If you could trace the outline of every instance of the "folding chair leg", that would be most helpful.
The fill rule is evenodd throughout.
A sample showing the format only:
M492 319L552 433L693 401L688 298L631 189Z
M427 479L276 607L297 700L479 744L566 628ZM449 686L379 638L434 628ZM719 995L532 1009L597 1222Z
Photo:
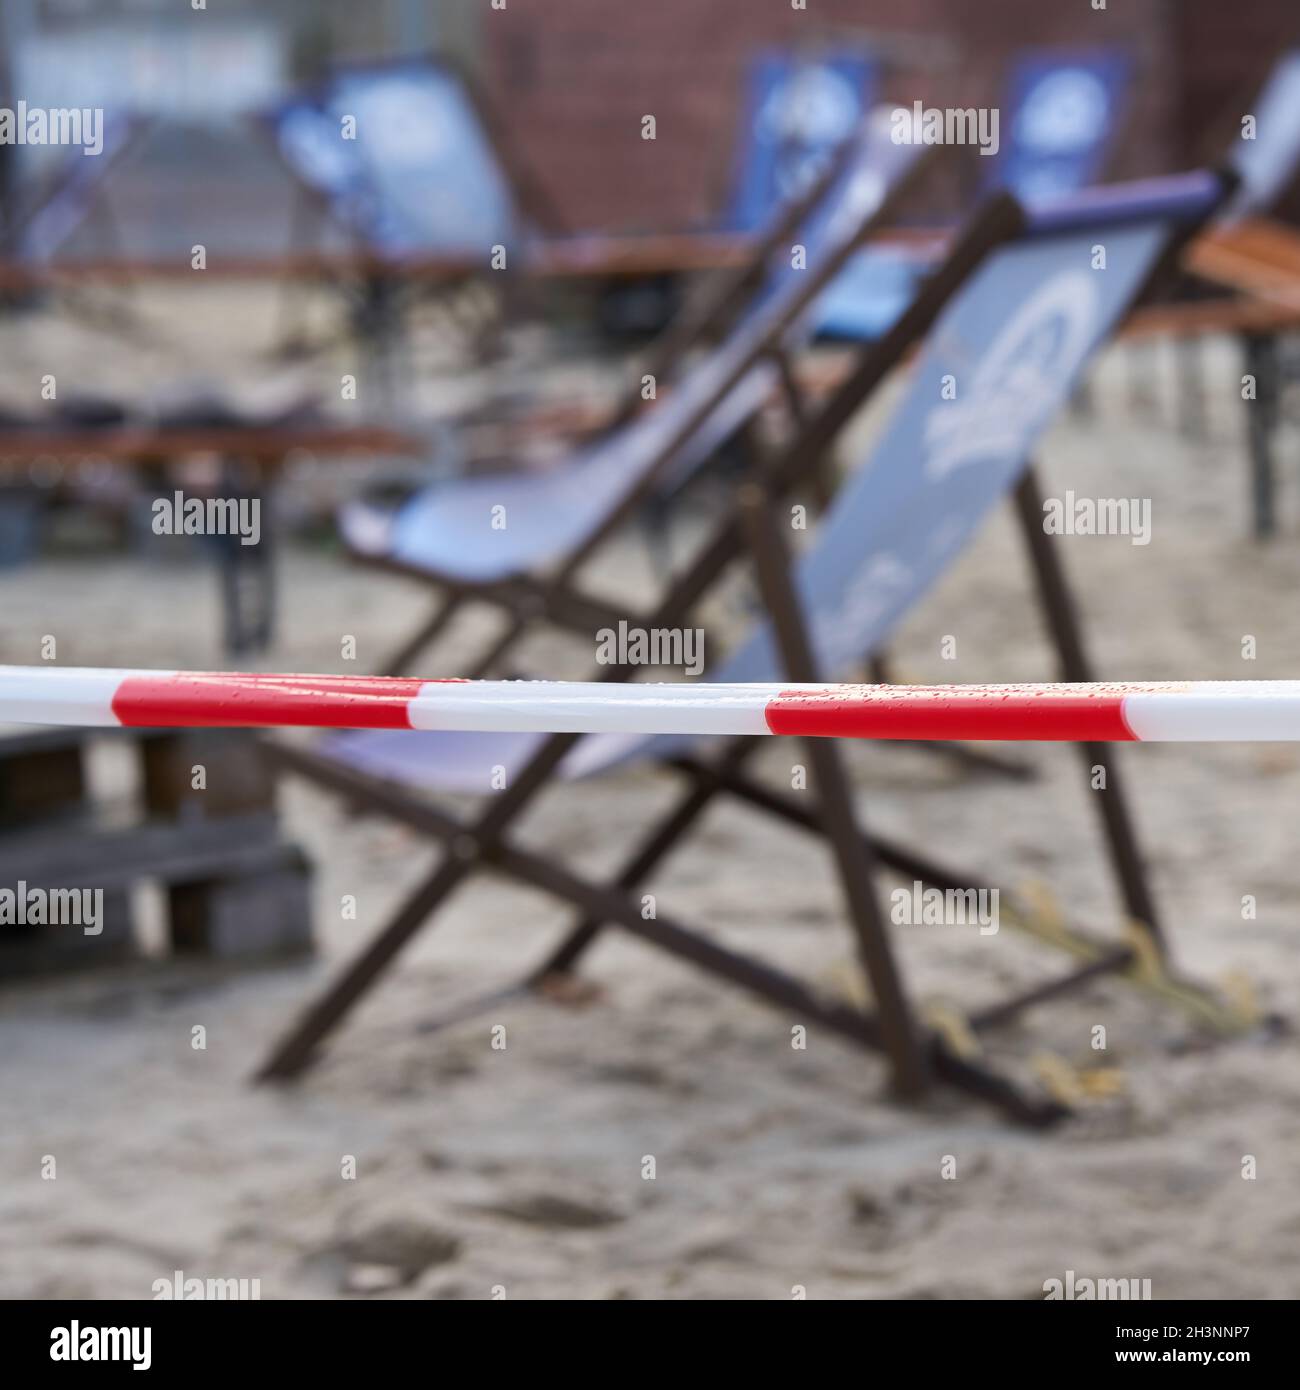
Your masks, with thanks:
M983 1009L969 1016L967 1022L974 1031L979 1032L1005 1024L1027 1009L1078 990L1081 985L1104 975L1126 969L1134 961L1134 952L1129 946L1118 946L1104 953L1097 958L1064 974Z
M1276 532L1276 490L1274 448L1274 435L1278 386L1278 360L1276 339L1270 334L1253 333L1242 335L1246 371L1255 379L1255 399L1247 403L1247 424L1251 469L1253 532L1256 539L1268 539Z
M522 613L516 611L511 617L506 627L486 650L480 656L470 669L468 678L479 679L486 678L508 650L522 638L527 629L527 620Z
M434 910L451 893L465 875L467 865L457 859L448 859L412 893L382 932L372 940L362 954L348 964L330 988L300 1016L288 1033L279 1041L254 1077L259 1081L292 1079L308 1067L321 1040L333 1030Z
M901 1095L917 1096L927 1088L930 1078L928 1058L889 945L874 881L875 864L863 851L862 837L856 823L851 791L836 744L832 740L808 739L805 744L813 768L824 828L833 850L856 938L862 965L873 990L883 1041L894 1069L895 1084ZM793 682L815 682L818 678L815 659L790 574L787 549L764 492L755 486L743 488L740 502L742 517L754 556L760 585L789 679Z
M363 953L348 965L317 1003L309 1007L273 1051L257 1075L257 1080L294 1078L308 1065L318 1044L330 1033L426 920L483 860L494 861L502 852L501 838L513 818L549 779L579 736L563 734L551 737L507 790L497 794L488 810L470 825L464 825L372 780L354 774L307 749L269 742L264 746L273 763L296 770L367 805L373 805L448 842L451 852L432 875L420 885Z
M1083 645L1081 628L1072 597L1052 541L1044 530L1041 494L1032 466L1024 474L1014 494L1016 505L1056 650L1062 680L1085 683L1097 679ZM1078 746L1085 767L1103 766L1107 780L1105 790L1097 792L1107 847L1129 916L1146 925L1162 954L1165 948L1153 897L1146 874L1113 748L1109 745L1090 743Z
M723 758L711 764L690 756L673 757L669 765L686 774L693 783L686 795L627 861L615 881L624 892L636 887L656 867L717 793L725 793L807 832L821 834L820 815L792 795L774 789L745 775L743 763L763 746L758 737L735 740ZM897 843L861 832L860 855L874 859L908 878L947 890L983 885L983 876L942 864ZM550 975L571 972L602 930L601 922L584 917L528 979L533 987Z
M1209 428L1205 405L1205 379L1203 369L1201 338L1197 335L1189 335L1175 340L1173 345L1178 371L1179 395L1179 426L1184 436L1194 439L1202 439Z
M721 786L699 777L678 804L633 853L617 876L614 886L623 891L629 891L642 881L672 848L710 802ZM585 916L532 974L531 981L535 986L550 976L570 972L601 931L603 921ZM740 739L732 743L719 763L719 775L734 774L757 743L752 739Z
M468 860L489 860L492 866L545 893L575 906L588 920L614 923L631 934L803 1019L819 1023L844 1038L879 1051L888 1051L880 1019L850 1006L824 1000L795 979L762 962L713 943L660 913L656 920L644 920L639 905L624 892L577 878L548 858L488 837L483 821L472 831L438 808L395 787L348 768L299 745L270 743L267 750L282 767L302 773L348 799L370 802L399 822L450 845L468 838L478 844L478 856L459 856L449 865L471 867ZM1036 1126L1051 1123L1066 1113L1060 1106L1025 1095L1010 1082L974 1061L957 1056L932 1036L925 1046L936 1075L949 1084L999 1106L1008 1116ZM262 1078L292 1076L311 1060L312 1045L341 1018L342 1010L317 1006L310 1014L319 1026L310 1031L301 1024L261 1071ZM347 990L347 1007L403 943L392 940L397 921L383 934L390 940L381 960L377 952L367 952L368 978ZM432 880L404 907L401 917L408 918L429 905L436 892ZM493 822L490 835L499 837L503 825ZM496 996L498 1000L516 995L512 989ZM743 741L746 746L758 745L755 739Z
M406 674L416 657L445 630L458 610L462 599L460 591L453 589L447 589L429 617L405 643L379 664L376 674L391 676Z
M274 535L269 521L256 545L247 548L236 534L212 537L217 551L223 606L224 648L229 655L238 656L248 652L265 650L270 644L273 634L275 607ZM243 459L229 457L223 460L221 469L222 489L225 496L242 499L251 498L257 506L263 490L254 466Z

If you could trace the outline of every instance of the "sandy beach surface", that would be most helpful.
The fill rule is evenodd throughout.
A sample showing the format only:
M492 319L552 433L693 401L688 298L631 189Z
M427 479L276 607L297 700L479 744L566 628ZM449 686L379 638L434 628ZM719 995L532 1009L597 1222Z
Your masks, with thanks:
M805 1049L792 1048L793 1019L611 930L590 954L571 999L511 999L436 1034L419 1029L451 1005L516 981L571 924L566 909L500 878L477 875L410 946L297 1089L250 1088L246 1078L275 1036L436 862L436 847L295 781L281 791L285 827L311 857L318 952L310 962L246 969L150 958L124 968L6 987L0 995L0 1296L149 1298L156 1279L258 1278L262 1297L563 1298L1038 1298L1053 1277L1149 1278L1155 1299L1300 1296L1300 1062L1292 1036L1263 1029L1214 1043L1188 1012L1123 978L1107 978L988 1037L989 1056L1028 1085L1075 1085L1084 1093L1078 1117L1048 1134L1030 1133L950 1091L913 1110L888 1103L884 1065L812 1026ZM1099 675L1116 678L1262 678L1300 675L1300 496L1296 430L1279 436L1281 535L1266 547L1249 540L1239 363L1231 344L1214 344L1205 361L1205 422L1191 438L1174 430L1171 355L1111 350L1096 373L1096 413L1059 420L1040 451L1046 493L1151 499L1150 544L1115 536L1061 541ZM1294 1020L1300 1001L1300 879L1296 850L1300 746L1168 746L1127 748L1118 756L1178 970ZM1073 749L1044 746L1016 752L1037 774L1029 783L973 773L919 749L858 746L845 750L865 823L1014 888L1047 884L1070 921L1118 939L1124 924L1099 837L1097 808ZM36 662L41 634L58 634L60 664L213 668L222 664L215 576L195 558L68 550L0 574L0 661ZM830 993L855 995L854 963L831 862L817 844L722 799L651 884L661 906L720 941L783 964ZM1049 679L1056 674L1009 507L999 510L971 549L903 625L892 652L900 678L929 681ZM265 669L367 670L426 610L417 587L353 570L328 546L296 542L281 549L281 628ZM917 924L893 931L906 982L925 1007L965 1013L1065 967L1062 953L1014 931ZM674 800L674 776L648 767L560 789L534 803L519 840L589 874L611 873L634 836ZM590 576L634 596L653 582L640 536L628 535ZM591 667L591 647L543 637L518 662L530 675L579 676ZM456 674L491 635L495 618L473 609L442 644L432 675ZM706 629L722 648L747 609L739 584L720 599ZM684 554L719 499L706 490L688 505L677 542ZM1128 403L1134 371L1150 372L1163 413L1135 416ZM880 403L858 419L840 462L850 466L880 426ZM762 775L786 787L799 749L772 741ZM339 660L344 635L359 636L356 666ZM207 1050L191 1050L194 1026L207 1028Z

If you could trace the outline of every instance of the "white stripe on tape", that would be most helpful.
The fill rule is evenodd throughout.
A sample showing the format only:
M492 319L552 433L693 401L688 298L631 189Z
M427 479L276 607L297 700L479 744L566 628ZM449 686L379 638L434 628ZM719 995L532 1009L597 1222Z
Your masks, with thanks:
M113 698L123 679L137 674L157 676L171 673L48 667L4 667L4 700L0 718L19 723L51 723L93 726L116 726L119 722L112 710Z
M1124 718L1136 737L1146 741L1300 741L1300 681L1192 682L1177 691L1127 694L1123 704Z
M778 688L769 683L752 685L639 685L595 683L567 683L562 686L544 682L485 681L458 683L426 682L409 704L411 726L422 731L451 728L468 731L535 732L634 732L642 734L689 732L704 734L768 734L764 708Z

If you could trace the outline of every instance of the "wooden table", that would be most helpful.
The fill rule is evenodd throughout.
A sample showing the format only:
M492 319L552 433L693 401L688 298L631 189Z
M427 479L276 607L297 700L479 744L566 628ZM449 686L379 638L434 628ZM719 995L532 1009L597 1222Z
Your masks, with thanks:
M270 502L284 464L296 453L335 457L359 453L389 453L417 457L426 453L426 443L415 436L377 426L346 427L318 423L290 425L157 428L124 427L0 430L0 463L107 461L168 472L175 463L213 455L221 460L221 497ZM245 546L239 536L214 536L223 602L224 647L231 656L267 647L273 635L275 608L273 506L259 507L259 516L272 523L261 527L257 545Z

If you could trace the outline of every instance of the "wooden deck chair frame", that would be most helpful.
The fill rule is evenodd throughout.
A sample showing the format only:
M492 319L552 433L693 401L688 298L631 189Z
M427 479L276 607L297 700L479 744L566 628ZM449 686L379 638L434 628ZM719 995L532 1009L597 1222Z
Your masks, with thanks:
M1032 1095L921 1023L904 989L887 937L877 878L881 865L943 890L987 883L987 875L965 873L860 829L842 756L832 740L805 741L817 798L816 808L747 776L745 764L763 744L757 737L732 739L717 758L680 757L670 762L689 782L679 800L638 842L609 883L593 883L504 839L509 824L549 781L578 736L558 735L549 739L521 776L469 825L403 789L351 769L298 745L274 744L273 762L445 843L447 855L364 951L278 1044L258 1073L261 1080L287 1080L311 1063L321 1042L437 907L477 868L492 868L572 904L577 918L561 942L515 986L456 1010L441 1022L456 1022L571 971L607 923L615 925L843 1038L886 1054L896 1095L917 1099L937 1080L991 1103L1009 1117L1032 1126L1048 1125L1069 1113L1059 1102ZM827 840L832 852L858 955L876 1005L873 1013L823 999L794 978L744 954L717 945L674 918L645 921L635 888L675 848L721 791ZM737 517L755 561L787 676L793 682L819 679L790 576L784 541L766 492L751 483ZM1017 492L1017 503L1065 679L1092 679L1067 585L1042 528L1035 486L1028 476ZM1160 950L1156 917L1114 756L1105 745L1082 745L1086 767L1107 767L1107 790L1100 802L1107 844L1129 917L1145 925ZM1095 960L986 1009L969 1020L976 1033L1004 1023L1028 1007L1070 992L1105 972L1123 970L1135 961L1135 947L1117 944ZM683 617L683 608L670 599L655 617L656 626ZM628 678L627 668L604 668L603 679Z
M720 757L674 757L669 762L689 779L683 796L634 848L612 880L590 883L546 857L522 849L507 838L512 822L545 786L580 736L556 734L545 741L520 774L473 820L463 821L412 793L298 745L269 744L275 763L443 842L447 853L364 950L280 1040L260 1069L259 1079L295 1078L313 1060L320 1045L424 922L476 868L494 868L573 905L577 921L560 945L506 995L516 994L557 973L570 971L605 924L613 924L781 1007L887 1056L895 1090L916 1098L938 1080L991 1102L1019 1121L1042 1126L1068 1113L1059 1102L1034 1096L919 1023L894 963L874 882L878 863L940 888L971 886L986 876L959 873L905 847L863 833L857 822L840 754L832 741L808 741L818 800L817 809L748 778L743 765L760 744L757 738L729 739ZM719 790L824 837L833 851L859 953L876 1005L874 1013L824 1001L790 975L710 941L673 918L645 921L632 890L683 838ZM799 441L765 459L740 508L677 582L649 621L655 627L679 626L725 566L751 548L783 662L792 682L819 679L779 531L770 509L806 468L805 451L822 448L852 412L852 399L843 387ZM1063 679L1083 682L1094 678L1064 573L1041 526L1041 504L1032 471L1026 471L1014 497ZM1097 800L1110 861L1129 919L1144 928L1155 952L1163 958L1164 946L1113 749L1092 743L1079 748L1086 765L1107 767L1106 791ZM1026 1008L1072 992L1100 975L1126 969L1138 959L1137 945L1118 943L1099 952L1089 963L982 1010L968 1021L977 1033L1013 1018ZM1169 242L1135 301L1170 269L1192 227ZM599 680L629 680L629 667L604 667Z

